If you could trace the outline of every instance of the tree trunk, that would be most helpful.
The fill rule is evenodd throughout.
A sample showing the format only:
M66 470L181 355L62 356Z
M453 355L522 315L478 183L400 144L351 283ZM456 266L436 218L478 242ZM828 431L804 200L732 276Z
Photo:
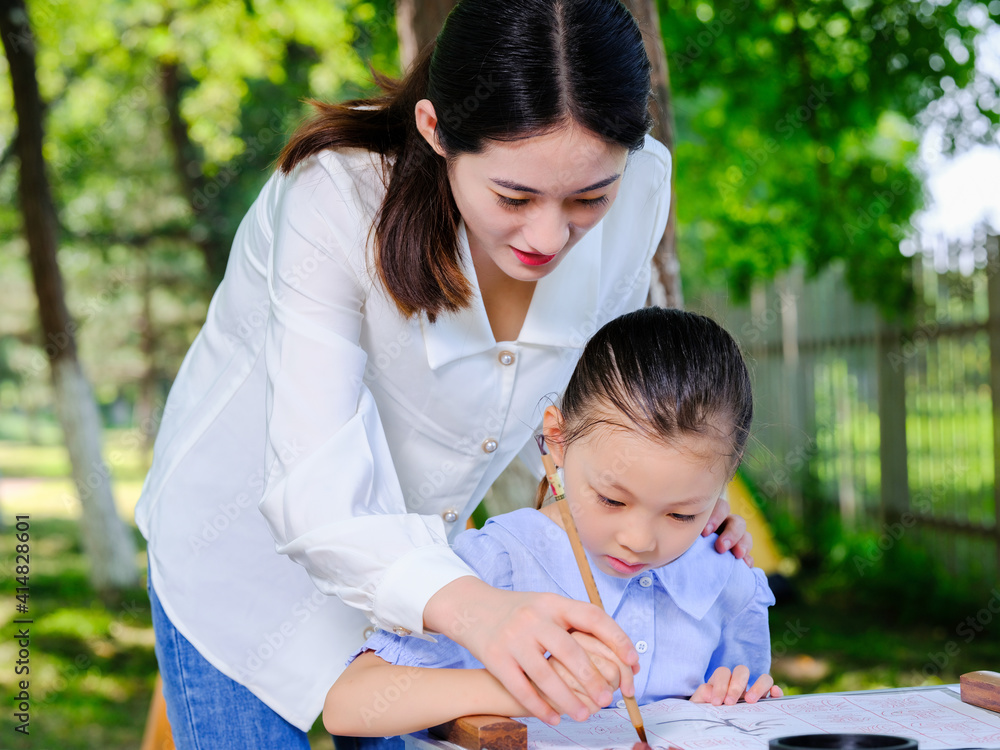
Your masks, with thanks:
M405 71L417 54L426 44L435 39L456 0L397 0L396 10L397 33L399 45L401 69Z
M664 144L673 156L675 143L675 129L669 81L669 69L662 37L659 15L655 0L625 0L625 4L636 19L642 31L645 46L652 68L651 74L654 97L654 136ZM649 303L676 308L684 307L680 279L680 267L676 243L676 199L675 184L676 162L671 173L671 200L667 226L653 259L654 274L649 297Z
M77 359L74 323L65 304L63 282L57 260L57 218L47 178L43 150L43 107L36 79L35 49L24 0L0 0L0 30L10 69L19 133L17 148L20 165L19 195L46 354L50 365L56 410L61 423L82 507L81 528L83 546L91 565L90 580L98 591L107 595L139 583L133 538L115 511L109 473L101 457L101 424L96 403Z
M190 137L188 126L181 113L181 72L178 64L173 62L160 64L161 84L164 102L168 115L168 135L173 147L175 170L185 199L188 203L194 216L196 224L193 235L197 237L194 241L202 254L210 277L217 283L223 278L228 260L229 242L219 231L220 219L214 198L218 195L219 185L210 183L204 175L198 149Z
M157 432L157 418L155 400L157 377L156 353L159 343L154 326L152 308L153 274L150 252L147 248L143 253L142 300L142 314L139 322L140 348L145 364L145 369L139 383L139 393L136 406L136 421L142 437L141 444L144 465L148 468L151 464L151 456Z

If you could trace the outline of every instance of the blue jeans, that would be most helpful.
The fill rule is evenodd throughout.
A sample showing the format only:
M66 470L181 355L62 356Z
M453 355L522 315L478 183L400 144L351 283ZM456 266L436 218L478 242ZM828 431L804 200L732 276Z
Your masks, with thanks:
M290 724L242 685L223 674L208 662L174 626L162 608L149 580L148 587L155 638L155 651L163 683L163 691L174 741L178 750L310 750L310 745L306 733ZM376 738L332 737L336 750L402 750L403 744L400 737Z

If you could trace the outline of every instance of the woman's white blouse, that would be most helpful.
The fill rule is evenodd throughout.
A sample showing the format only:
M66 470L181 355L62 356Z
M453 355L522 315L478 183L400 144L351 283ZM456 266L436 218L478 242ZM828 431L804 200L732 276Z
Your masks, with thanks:
M540 425L542 409L561 393L588 338L603 322L643 305L649 285L651 257L667 223L671 159L663 145L650 138L628 161L617 200L606 215L537 286L518 341L495 342L480 297L459 314L404 319L373 277L369 228L385 191L375 157L361 150L327 151L306 160L288 177L273 175L240 225L222 284L170 392L135 519L149 544L151 583L173 623L215 667L248 688L292 724L307 730L321 711L326 692L373 624L398 633L421 633L423 606L440 587L472 571L448 546L498 475L518 452L542 476L532 434ZM460 235L466 275L478 290L463 225Z

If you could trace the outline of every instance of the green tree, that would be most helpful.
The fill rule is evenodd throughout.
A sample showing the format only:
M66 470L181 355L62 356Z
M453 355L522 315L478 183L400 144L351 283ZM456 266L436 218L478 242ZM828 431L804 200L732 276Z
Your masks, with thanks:
M40 295L40 305L5 306L0 321L0 397L8 404L12 387L22 403L40 398L46 353L29 315L40 313L47 332L57 336L72 330L74 341L59 350L76 353L105 403L121 395L138 403L140 424L155 432L158 406L204 316L207 301L223 271L237 225L267 177L288 131L306 110L301 97L344 98L371 85L363 58L391 71L395 46L391 8L355 0L322 5L300 0L282 2L146 0L125 4L53 1L18 5L17 29L5 29L5 41L31 43L38 80L36 110L18 129L11 87L0 86L0 250L25 258L21 214L15 210L18 173L28 146L47 161L51 199L31 187L21 205L50 208L43 223L50 237L46 279L66 278L65 293ZM27 273L4 275L7 300L26 300ZM82 462L88 476L101 461L99 438L93 439L93 459ZM2 59L0 77L16 77ZM85 505L92 491L80 490ZM129 565L112 565L124 574ZM85 521L100 515L88 510Z
M890 315L909 308L911 300L907 261L898 250L921 191L910 166L917 142L916 115L942 93L942 81L965 85L974 66L973 39L990 14L983 5L978 28L969 15L972 2L889 0L733 0L660 0L678 122L677 159L681 259L692 286L726 283L745 295L754 279L765 279L801 260L812 272L840 260L856 296L877 301Z
M12 94L18 125L16 155L19 165L18 195L33 282L38 302L38 316L44 340L45 360L53 384L53 400L63 431L75 481L84 509L81 526L83 543L91 563L91 583L101 594L111 594L138 583L134 542L115 511L109 475L101 456L100 421L90 385L82 371L77 354L76 325L66 306L63 280L57 260L58 226L43 150L43 103L38 87L34 39L23 0L1 0L0 5L0 33L9 66Z

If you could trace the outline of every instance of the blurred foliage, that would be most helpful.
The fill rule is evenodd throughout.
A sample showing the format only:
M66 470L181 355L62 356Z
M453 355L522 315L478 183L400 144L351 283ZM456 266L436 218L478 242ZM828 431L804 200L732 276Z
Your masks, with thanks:
M303 98L342 99L372 91L368 67L398 74L393 4L387 0L132 0L28 1L38 54L38 76L48 106L46 151L61 223L60 258L83 361L110 423L140 426L110 434L105 452L115 476L137 485L147 459L139 436L155 429L155 414L206 311L237 227L267 177L288 133L308 111ZM682 269L687 292L727 283L740 292L803 258L813 270L842 258L854 291L892 311L907 309L910 291L898 245L920 193L912 168L919 112L936 114L947 143L985 137L982 117L995 126L999 106L988 81L969 92L975 58L974 36L1000 14L1000 0L985 5L962 0L659 0L677 118L676 168ZM949 593L919 554L900 543L861 576L852 556L867 554L872 538L847 534L829 513L805 521L771 517L777 537L804 561L799 602L773 610L775 647L837 663L836 678L775 672L793 691L914 684L927 679L925 667L965 614L984 606L975 596ZM32 605L37 627L33 747L133 747L141 730L156 668L144 591L113 612L95 604L73 521L39 517ZM53 448L59 434L43 413L49 402L47 375L17 208L12 94L5 82L0 94L0 436L41 445L37 450L0 443L0 464L9 475L54 476L63 471L65 456ZM935 678L953 681L958 673L1000 660L995 639L978 638ZM68 515L68 505L39 493L18 499L18 513L37 508ZM9 557L10 534L0 537L0 556ZM0 717L0 733L11 738L10 716ZM0 655L9 662L11 642L0 646ZM0 675L0 687L9 688L10 670ZM892 630L862 624L892 621ZM0 78L7 80L6 59L0 58Z
M305 98L340 99L373 90L368 66L398 74L393 5L387 0L340 0L322 5L302 0L136 0L125 2L72 4L58 0L28 1L42 95L48 104L45 149L61 225L59 258L84 366L104 406L119 401L140 406L128 419L147 422L151 433L169 385L206 314L208 301L220 277L239 222L263 185L290 130L308 113ZM5 57L0 59L0 232L0 409L36 413L49 405L48 368L37 332L36 303L28 269L16 196L17 161L12 155L16 127Z
M992 581L986 583L975 571L966 571L964 578L948 571L947 566L935 558L911 520L904 524L893 518L854 529L844 523L838 503L824 494L812 467L806 465L795 481L802 489L804 497L802 516L797 515L767 499L745 472L741 472L781 551L796 562L798 580L794 585L809 592L807 600L844 610L869 613L886 626L908 628L954 626L963 612L975 613L991 597L1000 593L986 590Z
M917 115L945 92L966 86L974 71L976 35L1000 16L1000 1L986 5L965 0L817 0L808 3L789 0L659 0L677 118L676 166L681 263L686 296L706 286L729 286L744 298L755 280L769 278L801 259L813 273L834 261L843 261L848 281L858 298L876 301L891 318L910 309L913 301L906 260L899 254L899 242L910 232L908 221L919 201L920 186L911 169L918 140ZM1000 98L984 96L975 100L982 115L995 125L1000 111Z
M115 608L101 606L89 586L76 522L66 513L43 513L31 504L18 501L18 511L31 513L34 562L32 573L32 713L31 736L23 739L14 733L11 713L0 714L0 735L9 738L4 748L41 748L125 750L136 747L143 731L156 671L149 604L144 590L129 591ZM956 682L960 674L1000 662L1000 640L990 636L995 626L971 637L958 629L964 620L989 604L984 600L952 610L938 620L910 621L897 617L892 597L860 601L853 599L849 588L831 589L822 578L807 572L795 579L799 600L781 603L770 610L774 676L788 694ZM13 579L0 581L0 601L11 603L0 611L0 627L13 633ZM318 722L309 736L313 748L331 748L329 739ZM7 639L0 643L0 657L10 664L15 660L16 641ZM14 674L10 669L0 671L0 693L12 694ZM0 534L0 557L7 559L12 553L13 535ZM136 533L136 542L142 551L146 542Z
M83 360L104 405L119 399L138 406L135 421L151 420L204 316L239 223L267 177L287 135L308 111L304 98L343 99L373 90L368 68L399 73L393 4L388 0L345 0L319 5L303 0L144 0L71 6L63 0L29 1L43 97L49 102L46 150L62 225L60 258ZM906 261L897 250L920 192L911 164L917 139L916 118L934 100L940 122L960 122L941 137L968 132L976 112L996 123L999 100L984 88L960 107L947 98L965 92L974 68L976 32L992 25L1000 0L985 5L963 0L733 0L659 0L677 119L676 171L683 277L690 297L706 286L730 285L739 294L802 258L813 271L841 259L857 295L879 301L890 314L908 310L911 298ZM16 207L16 160L9 156L15 131L9 86L0 87L0 292L0 407L37 411L48 403L47 381Z

